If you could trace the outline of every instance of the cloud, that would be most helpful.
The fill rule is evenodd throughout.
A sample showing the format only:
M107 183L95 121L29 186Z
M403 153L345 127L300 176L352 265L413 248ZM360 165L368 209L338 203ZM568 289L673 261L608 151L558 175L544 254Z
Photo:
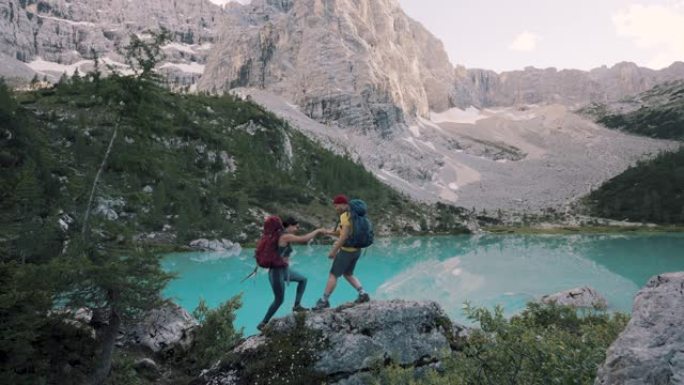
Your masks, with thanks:
M537 35L527 31L521 33L509 44L508 49L515 51L528 52L536 50L537 42L541 39Z
M668 66L675 61L684 61L684 1L670 1L665 5L646 5L636 4L620 11L613 16L613 23L618 36L630 38L638 48L651 50L655 51L647 66L658 69Z

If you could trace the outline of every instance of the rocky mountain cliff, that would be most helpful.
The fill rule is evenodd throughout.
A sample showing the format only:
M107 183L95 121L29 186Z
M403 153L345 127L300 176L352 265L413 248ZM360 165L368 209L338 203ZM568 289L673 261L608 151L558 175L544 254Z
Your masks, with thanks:
M220 35L220 41L210 55L198 88L209 90L226 90L238 87L255 87L273 92L299 105L308 116L319 121L335 121L345 126L366 129L376 128L385 135L405 123L407 117L428 116L430 110L445 110L453 104L453 70L441 42L403 12L397 0L343 0L334 2L315 0L254 0L251 4L231 7Z
M174 84L207 90L225 91L238 88L272 111L293 122L293 126L317 138L339 153L349 153L382 180L422 201L441 200L479 209L538 210L550 207L562 209L568 201L576 199L645 156L672 148L672 144L633 138L607 131L573 115L572 107L593 101L618 100L665 80L684 78L684 62L657 72L628 63L585 71L529 68L500 74L490 71L452 67L440 41L402 11L397 0L299 0L255 0L246 5L231 3L223 9L204 0L144 2L90 0L78 3L52 0L0 0L2 39L0 43L0 72L27 79L37 71L56 78L63 73L90 67L93 50L107 64L121 67L123 60L115 51L131 33L143 34L146 29L168 28L175 40L164 48L170 60L160 66Z
M224 91L238 87L259 88L276 94L298 105L307 116L322 123L336 122L342 126L376 130L385 137L415 122L417 117L429 117L430 111L441 112L455 106L463 108L555 103L572 106L618 99L644 91L662 82L684 78L684 63L678 62L663 70L656 71L625 62L588 71L527 68L498 74L492 71L452 66L440 41L422 26L404 13L396 0L323 2L319 0L254 0L251 4L231 6L220 34L220 42L211 53L198 87L207 90Z
M391 138L382 137L374 133L356 133L316 122L305 115L304 111L286 100L264 91L252 89L237 89L238 93L264 106L310 137L332 149L348 149L351 155L384 182L420 201L448 201L462 207L495 212L499 209L509 212L536 212L548 208L565 212L568 203L587 194L605 181L622 172L635 162L659 152L678 148L678 143L629 135L602 127L560 105L459 110L454 108L440 114L431 114L430 120L421 118L406 129L396 128Z
M172 42L164 47L169 59L160 68L176 86L191 86L198 82L201 89L218 91L241 87L253 87L270 91L298 105L306 115L320 122L334 122L346 127L376 130L385 137L415 122L417 116L428 118L431 111L440 112L455 106L463 108L555 103L573 106L620 99L652 88L655 84L684 78L684 63L678 62L660 72L625 62L588 71L527 68L498 74L492 71L452 66L441 42L422 26L404 13L397 0L361 1L343 0L332 2L317 0L255 0L245 5L231 3L224 9L206 0L133 2L126 0L0 0L0 77L30 79L36 73L55 81L63 72L92 69L92 59L96 54L105 64L124 69L124 61L116 49L126 44L130 34L144 35L145 31L165 28L171 32Z
M527 104L558 103L571 106L580 106L594 102L603 103L620 99L646 91L660 83L684 78L684 62L677 62L666 68L659 71L641 67L629 62L621 62L609 68L605 66L588 71L572 70L558 70L554 68L539 69L532 67L528 67L521 71L511 71L498 74L493 71L478 69L467 69L457 66L455 79L456 97L454 101L456 105L464 108L470 106L482 107L523 105Z
M92 68L93 59L96 54L104 63L121 69L125 67L123 58L117 53L117 49L127 44L130 34L144 35L146 31L158 31L162 28L168 29L172 37L172 42L163 47L168 59L160 67L175 85L190 85L195 83L203 71L206 57L216 38L215 31L223 12L221 8L207 0L186 0L182 1L164 0L154 1L96 0L77 1L67 0L0 0L0 77L30 79L34 73L56 80L64 71L71 75L77 68L82 72Z

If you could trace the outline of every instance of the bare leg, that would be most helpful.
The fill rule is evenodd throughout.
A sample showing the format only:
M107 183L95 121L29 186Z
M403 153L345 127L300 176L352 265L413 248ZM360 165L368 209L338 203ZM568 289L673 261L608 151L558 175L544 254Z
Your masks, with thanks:
M360 282L357 278L350 274L345 274L344 276L347 281L358 291L362 286Z
M337 279L333 274L329 274L329 277L324 291L325 295L330 296L336 287Z

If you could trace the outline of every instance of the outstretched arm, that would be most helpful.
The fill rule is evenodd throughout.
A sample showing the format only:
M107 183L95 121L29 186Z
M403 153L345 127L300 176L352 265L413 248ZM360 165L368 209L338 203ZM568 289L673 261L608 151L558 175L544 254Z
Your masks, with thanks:
M340 230L340 234L338 240L334 243L332 248L329 254L329 258L335 258L335 257L339 251L346 241L350 233L350 226L346 225L342 225Z
M323 233L326 235L331 236L339 237L341 234L339 227L335 229L324 229Z
M285 243L306 243L308 242L320 233L326 230L319 228L307 234L299 236L292 234L285 234L280 237L280 242Z

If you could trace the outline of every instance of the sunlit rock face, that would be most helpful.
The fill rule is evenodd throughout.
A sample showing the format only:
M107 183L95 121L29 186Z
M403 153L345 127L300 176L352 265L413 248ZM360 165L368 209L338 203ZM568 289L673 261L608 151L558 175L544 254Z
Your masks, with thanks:
M250 5L230 7L220 35L220 41L211 54L204 74L199 84L199 89L220 91L240 87L251 87L269 90L295 103L311 118L325 122L334 121L345 126L378 131L388 136L395 127L404 125L408 117L428 116L430 110L442 111L451 106L453 70L441 43L418 23L406 16L396 0L346 0L330 1L312 0L292 1L254 0Z

